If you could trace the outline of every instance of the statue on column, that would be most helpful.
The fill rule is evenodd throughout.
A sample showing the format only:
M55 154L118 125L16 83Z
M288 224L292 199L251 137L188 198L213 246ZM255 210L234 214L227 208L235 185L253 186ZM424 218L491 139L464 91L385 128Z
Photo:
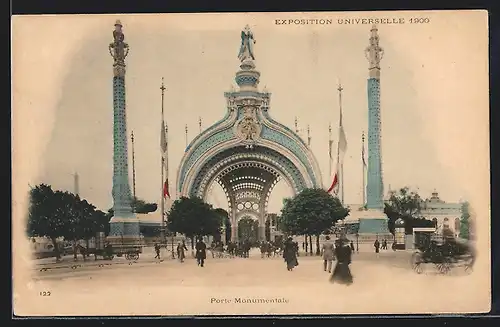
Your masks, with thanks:
M125 57L127 56L129 48L128 44L124 40L124 34L122 31L122 24L118 19L115 24L115 29L113 32L113 36L114 42L109 44L109 50L111 55L114 59L116 64L124 64Z
M241 33L241 45L240 50L238 56L241 62L251 59L251 60L255 60L253 48L253 46L256 42L250 29L249 25L246 25L244 29Z
M375 24L372 28L371 32L372 32L371 36L369 40L370 45L365 49L365 55L367 59L369 62L369 68L379 68L379 66L380 62L383 57L384 52L383 48L379 46L379 41L378 30Z

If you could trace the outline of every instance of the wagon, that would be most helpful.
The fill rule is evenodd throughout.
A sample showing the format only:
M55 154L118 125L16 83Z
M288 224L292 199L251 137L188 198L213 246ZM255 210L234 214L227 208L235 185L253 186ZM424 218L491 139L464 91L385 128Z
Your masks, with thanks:
M117 248L113 248L113 254L116 254L117 257L120 257L125 256L126 259L135 261L139 259L140 254L143 250L139 247L119 247Z
M452 240L448 240L441 244L435 241L431 241L427 244L420 247L417 251L413 253L411 260L411 264L414 271L420 275L424 269L424 264L433 264L441 274L446 274L454 268L463 268L466 273L471 273L475 260L475 255L471 246L466 242L454 239Z

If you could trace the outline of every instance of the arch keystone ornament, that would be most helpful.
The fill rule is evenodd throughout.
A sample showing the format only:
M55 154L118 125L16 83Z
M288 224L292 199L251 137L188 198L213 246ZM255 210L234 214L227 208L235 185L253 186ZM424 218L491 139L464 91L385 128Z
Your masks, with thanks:
M323 188L319 166L312 152L300 136L289 128L272 119L269 113L271 94L258 88L260 72L256 70L254 45L256 40L248 24L241 33L241 44L238 56L240 63L240 70L236 72L235 81L239 88L225 93L226 103L226 114L222 119L206 129L191 142L186 149L178 170L177 181L177 191L179 196L198 197L206 201L208 195L214 183L219 184L226 195L231 223L231 238L234 242L238 236L237 222L244 216L258 217L259 225L259 239L265 239L265 222L270 194L277 183L281 180L287 184L294 195L306 188Z

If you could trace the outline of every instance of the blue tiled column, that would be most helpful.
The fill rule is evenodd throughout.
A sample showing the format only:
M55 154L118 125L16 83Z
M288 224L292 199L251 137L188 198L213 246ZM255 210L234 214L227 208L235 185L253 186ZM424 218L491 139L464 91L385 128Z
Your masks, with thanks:
M380 110L380 80L376 78L370 78L368 81L368 159L367 182L367 209L384 209L383 198L383 184L382 171L381 148L380 140L381 136L380 131L381 127Z
M125 58L128 52L128 45L124 41L124 36L121 23L117 21L113 35L115 37L114 42L110 44L110 52L114 60L113 69L113 109L114 115L113 134L114 142L113 165L113 185L112 190L114 215L110 223L110 231L109 238L114 239L113 243L125 245L129 243L131 239L139 239L139 223L131 207L131 193L128 175L128 149L126 118L125 72L126 72Z

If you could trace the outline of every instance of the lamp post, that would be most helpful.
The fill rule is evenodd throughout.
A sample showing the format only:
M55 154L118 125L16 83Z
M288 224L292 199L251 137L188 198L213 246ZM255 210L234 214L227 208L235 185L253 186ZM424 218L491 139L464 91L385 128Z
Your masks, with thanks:
M174 232L172 232L171 239L171 245L172 259L175 259L174 248L174 237L176 233Z

